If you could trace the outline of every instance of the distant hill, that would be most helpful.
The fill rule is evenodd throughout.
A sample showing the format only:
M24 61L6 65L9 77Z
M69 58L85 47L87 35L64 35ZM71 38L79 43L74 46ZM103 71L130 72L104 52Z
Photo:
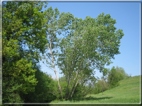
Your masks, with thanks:
M100 103L101 105L101 103L106 104L104 103L115 104L113 103L118 104L122 103L124 104L126 103L131 104L129 103L140 104L141 102L141 76L133 76L135 77L130 77L126 79L122 80L119 82L119 86L116 87L109 90L102 92L104 93L94 94L88 95L84 100L76 101L55 101L51 103L77 103L86 104L90 103L92 104L96 103L96 104Z

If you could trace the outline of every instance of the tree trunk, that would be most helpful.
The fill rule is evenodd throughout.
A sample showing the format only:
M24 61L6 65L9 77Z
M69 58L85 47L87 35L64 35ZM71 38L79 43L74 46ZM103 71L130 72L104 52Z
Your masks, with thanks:
M65 99L68 100L69 96L69 89L70 81L70 77L68 75L67 82L67 86L66 91L66 95Z
M58 79L56 68L54 66L54 72L56 76L56 79L58 83L58 88L60 93L61 99L63 99L62 94L62 90L60 85L59 78Z
M72 98L73 95L76 88L78 84L78 79L76 83L74 87L73 85L73 88L71 92L70 98Z
M73 95L75 90L78 83L78 78L77 80L78 75L78 71L76 74L76 78L75 76L74 81L75 81L69 94L68 98L72 98Z
M54 74L55 72L56 79L58 83L58 88L60 93L61 99L63 99L61 86L60 85L59 78L58 78L56 69L54 61L55 61L54 58L52 51L52 47L51 44L52 46L51 42L52 44L52 39L50 39L50 41L49 45L50 43L49 48L50 52L52 60L51 59L52 63L52 67L54 70Z

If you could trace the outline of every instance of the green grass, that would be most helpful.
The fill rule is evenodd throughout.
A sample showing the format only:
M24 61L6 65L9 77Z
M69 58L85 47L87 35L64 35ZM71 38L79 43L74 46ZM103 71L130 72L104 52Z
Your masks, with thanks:
M123 80L119 82L119 86L116 87L98 94L91 94L86 96L83 100L77 101L57 101L57 100L50 103L53 104L51 103L66 104L72 104L70 103L77 104L87 104L91 103L96 104L108 104L106 103L110 104L119 103L117 104L124 103L122 104L126 103L130 104L131 103L136 103L134 104L138 103L138 105L141 101L141 81L140 83L141 79L141 76L134 76L136 77L131 77Z

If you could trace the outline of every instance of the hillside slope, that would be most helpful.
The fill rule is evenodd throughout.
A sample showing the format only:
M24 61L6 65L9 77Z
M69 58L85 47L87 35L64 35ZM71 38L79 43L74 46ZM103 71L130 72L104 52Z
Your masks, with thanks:
M76 103L87 104L91 103L95 104L93 103L99 104L97 103L101 104L99 103L104 104L108 103L111 104L115 103L116 105L116 103L120 104L121 103L138 103L138 105L141 101L141 77L139 76L134 76L136 77L131 77L123 80L119 82L120 85L112 89L106 91L102 93L96 94L92 94L87 96L84 100L76 101L55 101L51 103L68 103L66 104L71 103Z

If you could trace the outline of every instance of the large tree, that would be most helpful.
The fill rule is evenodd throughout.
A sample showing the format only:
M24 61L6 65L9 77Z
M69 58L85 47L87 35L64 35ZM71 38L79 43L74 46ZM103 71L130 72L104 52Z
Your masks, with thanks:
M26 94L30 92L34 92L35 87L38 81L35 77L35 73L37 69L36 66L40 58L40 53L43 53L45 48L45 44L47 43L46 36L45 24L46 22L44 13L41 12L42 8L47 5L45 2L35 2L27 1L29 2L24 2L6 1L8 2L3 2L2 13L3 11L2 19L3 17L2 26L3 26L2 31L2 41L3 46L2 57L2 62L3 70L2 68L3 74L3 102L7 102L5 103L12 102L23 102L25 101L21 98L21 94Z
M62 91L60 83L58 76L58 73L56 68L57 64L57 61L59 50L60 52L59 47L59 40L63 34L66 34L67 33L70 22L73 18L73 15L69 13L60 13L57 8L54 9L51 7L44 11L46 12L45 17L47 18L46 29L47 36L46 40L47 38L47 43L45 47L46 49L46 51L43 57L43 60L46 61L46 65L51 68L54 72L56 77L57 82L60 95L60 98L62 98Z
M105 65L109 65L114 57L114 55L119 54L119 51L120 41L123 35L123 33L121 29L116 30L116 27L113 25L117 22L108 14L101 13L97 18L86 17L84 20L76 18L72 21L71 26L68 33L66 37L62 37L64 38L60 41L61 52L58 60L58 64L59 66L66 78L67 84L66 95L66 99L69 99L73 97L74 93L75 90L78 85L86 85L94 80L94 74L95 70L100 70L102 73L105 69Z

